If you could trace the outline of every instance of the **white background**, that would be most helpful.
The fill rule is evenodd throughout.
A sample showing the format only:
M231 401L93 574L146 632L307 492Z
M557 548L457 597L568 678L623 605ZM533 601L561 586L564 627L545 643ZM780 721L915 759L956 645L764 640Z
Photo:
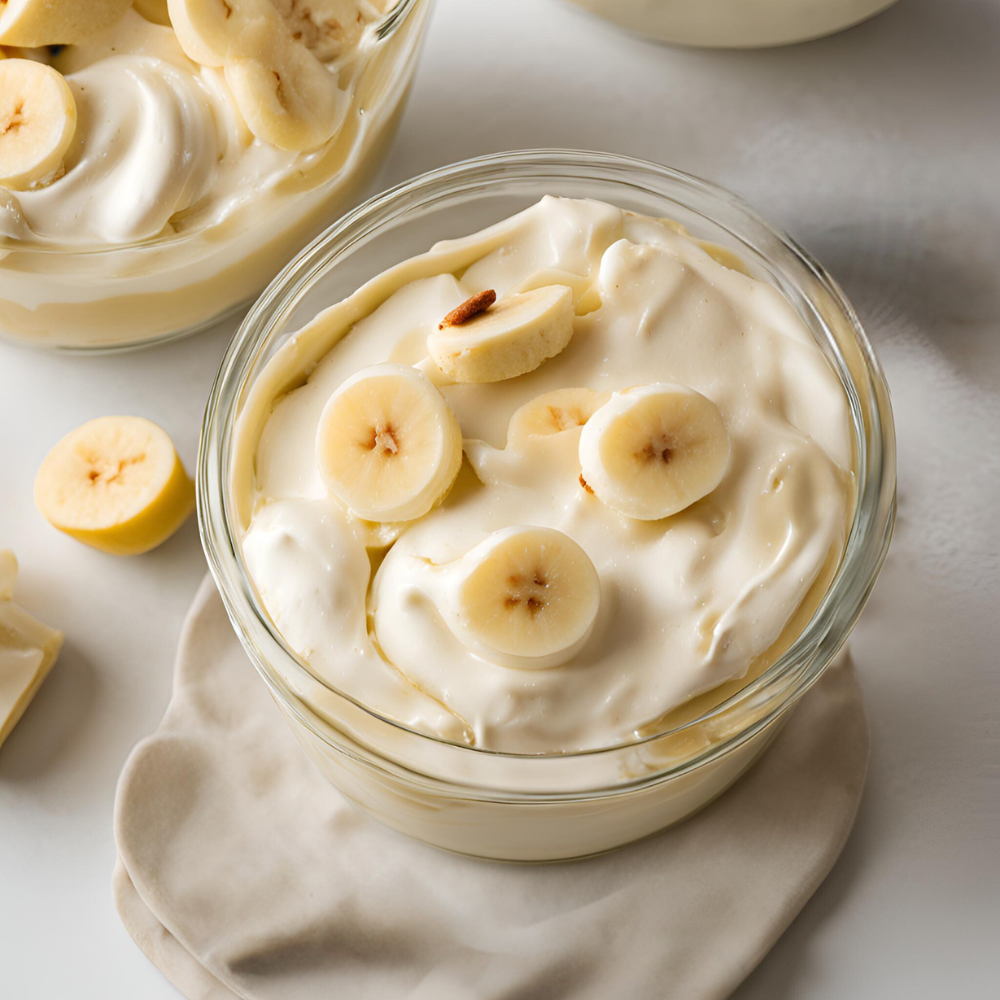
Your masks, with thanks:
M903 0L884 16L834 38L783 50L735 53L671 49L633 38L554 0L441 0L387 177L391 182L463 156L533 145L601 148L659 160L732 187L824 261L852 297L885 365L897 412L900 463L899 524L892 552L853 645L874 736L870 777L855 831L833 873L738 995L741 999L993 996L1000 973L1000 724L1000 4L986 0ZM155 727L170 695L172 660L181 622L205 567L193 521L156 553L123 561L88 550L50 529L33 508L30 485L41 458L62 434L88 418L116 412L145 414L168 429L192 468L203 403L229 335L229 329L144 353L103 359L49 356L0 344L0 547L13 546L22 561L20 597L27 607L67 632L59 664L0 753L0 996L12 998L177 998L120 927L110 896L113 792L130 746Z

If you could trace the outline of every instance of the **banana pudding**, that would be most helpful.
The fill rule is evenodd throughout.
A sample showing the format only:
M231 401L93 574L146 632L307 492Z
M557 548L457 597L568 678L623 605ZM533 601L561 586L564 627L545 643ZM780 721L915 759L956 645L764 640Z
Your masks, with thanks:
M318 683L307 697L322 715L324 687L409 730L456 745L512 755L576 754L623 745L696 719L761 675L798 636L826 593L842 558L856 503L853 426L848 396L808 326L777 287L750 272L732 252L698 240L678 225L589 200L546 197L532 207L475 235L443 243L380 274L289 338L254 381L236 427L230 488L244 567L273 626ZM639 753L617 768L623 782L649 771L650 760Z
M133 5L126 0L10 0L0 6L0 334L39 344L72 348L119 347L199 329L253 297L286 259L359 193L383 159L408 88L428 4L421 0L316 0L308 5L280 0L144 0Z

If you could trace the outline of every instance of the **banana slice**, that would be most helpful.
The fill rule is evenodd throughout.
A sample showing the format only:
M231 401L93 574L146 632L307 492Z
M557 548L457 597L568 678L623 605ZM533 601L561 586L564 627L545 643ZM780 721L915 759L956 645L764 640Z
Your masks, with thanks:
M327 488L353 513L364 520L386 522L406 521L421 517L443 500L453 484L462 464L462 436L458 420L440 392L416 368L385 362L362 370L347 380L330 397L321 415L316 440L317 465Z
M447 317L427 339L428 352L438 367L457 382L484 383L504 380L530 372L564 349L573 335L574 306L572 289L562 285L551 285L525 292L509 295L483 310L464 318L464 304Z
M355 42L366 21L356 5L345 0L313 0L305 5L292 0L168 0L169 16L179 42L189 58L204 65L222 67L235 101L254 135L282 149L294 151L317 148L332 137L341 126L349 104L348 96L338 88L337 77L324 65L336 58Z
M508 444L520 442L529 437L551 435L583 426L611 397L610 392L599 392L583 387L567 387L543 394L530 401L515 411L510 420L508 428Z
M74 97L65 79L54 69L38 62L22 59L5 59L0 64L0 186L13 190L21 190L45 184L56 176L76 131L77 115Z
M150 550L169 538L189 516L195 505L195 490L168 435L154 423L140 417L110 416L92 420L66 435L45 458L36 477L34 491L36 505L53 526L82 542L100 550L119 555L134 555Z
M170 21L168 7L168 0L133 0L133 5L140 15L150 22L163 26L170 26Z
M109 27L122 18L131 5L131 0L0 0L0 45L30 48L60 44L75 44Z
M630 517L643 520L654 520L673 515L716 489L728 466L730 447L728 434L720 411L712 401L689 387L665 383L657 383L618 392L588 420L580 436L579 454L584 484L606 505Z
M600 604L600 582L596 569L585 551L567 535L553 528L513 526L495 532L449 567L448 574L455 582L449 599L443 601L441 610L449 627L459 640L481 658L505 666L526 669L544 669L565 663L578 653L591 634Z

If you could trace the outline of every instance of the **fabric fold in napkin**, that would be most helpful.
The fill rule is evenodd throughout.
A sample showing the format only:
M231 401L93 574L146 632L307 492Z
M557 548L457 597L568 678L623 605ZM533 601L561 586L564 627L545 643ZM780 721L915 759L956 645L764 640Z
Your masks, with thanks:
M172 701L158 730L135 748L120 777L114 821L119 860L114 877L115 900L126 929L156 966L191 1000L313 1000L337 996L360 1000L605 1000L609 997L721 998L730 994L778 938L830 870L853 824L867 769L868 735L861 697L849 660L831 668L807 694L769 751L733 788L694 818L649 840L599 858L559 865L505 865L459 857L418 844L356 812L306 759L236 639L214 585L206 578L192 606L179 647Z

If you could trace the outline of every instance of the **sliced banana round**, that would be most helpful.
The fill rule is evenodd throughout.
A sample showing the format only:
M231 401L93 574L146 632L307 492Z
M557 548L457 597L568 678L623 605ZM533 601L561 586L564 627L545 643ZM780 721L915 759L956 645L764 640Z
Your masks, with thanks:
M611 392L599 392L583 387L566 387L543 394L533 399L514 412L508 426L508 444L520 442L529 437L555 434L581 427L611 398Z
M0 62L0 186L13 190L24 190L51 180L58 172L76 131L77 113L74 97L64 77L52 68L32 60L6 59Z
M573 539L557 529L531 526L512 526L495 532L455 562L447 572L453 583L450 597L440 609L452 633L477 656L499 665L525 669L544 669L565 663L578 653L591 634L600 604L601 590L598 574L588 555Z
M37 473L34 488L35 501L42 514L56 528L95 548L118 555L134 555L150 550L169 538L189 516L195 506L195 490L167 433L151 421L134 416L110 416L92 420L66 435L48 454Z
M346 0L313 0L308 5L282 0L168 0L169 16L178 39L188 57L204 65L222 67L237 105L253 134L271 144L290 151L314 149L330 139L342 125L350 100L339 88L337 78L324 63L336 58L353 41L366 20L353 5L348 18Z
M462 463L462 435L458 420L438 389L414 367L386 362L362 370L344 382L328 400L321 415L316 440L316 454L319 471L328 489L353 513L364 520L385 522L406 521L421 517L444 499L455 480Z
M618 392L589 419L580 436L579 453L583 482L604 504L634 519L655 520L675 514L716 489L728 467L730 448L728 432L719 409L711 400L687 386L665 383L655 383Z
M457 382L472 383L488 383L512 378L536 369L546 360L558 354L566 347L573 335L574 306L572 289L563 285L550 285L507 296L464 319L460 306L428 336L427 347L430 356L440 369Z
M112 25L124 15L131 5L131 0L0 0L0 45L33 48L50 45L78 43Z

